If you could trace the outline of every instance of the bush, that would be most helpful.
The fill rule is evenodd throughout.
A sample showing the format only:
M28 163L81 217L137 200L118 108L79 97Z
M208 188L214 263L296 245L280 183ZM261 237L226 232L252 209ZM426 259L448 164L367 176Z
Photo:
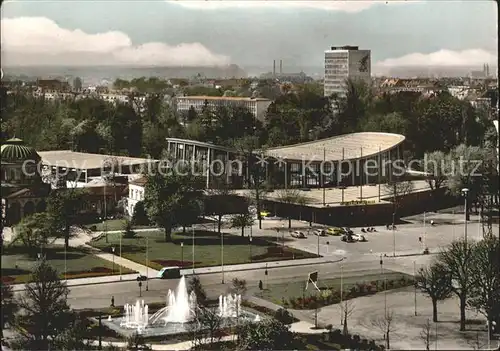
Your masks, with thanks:
M132 224L135 225L149 225L150 223L149 219L146 212L143 201L138 201L134 207L134 209L132 217Z
M294 318L292 314L288 311L286 309L280 308L275 312L274 317L276 319L282 323L285 324L292 324L295 319Z
M126 238L134 238L136 235L136 233L137 232L133 231L133 227L131 221L127 220L126 220L124 224L123 231L124 229L123 237Z

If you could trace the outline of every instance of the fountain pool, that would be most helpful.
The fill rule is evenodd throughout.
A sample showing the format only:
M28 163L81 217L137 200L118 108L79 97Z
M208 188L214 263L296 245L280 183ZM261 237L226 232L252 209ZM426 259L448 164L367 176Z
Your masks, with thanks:
M196 296L193 291L189 295L184 275L180 280L175 292L169 290L167 294L166 305L155 313L149 316L149 306L142 300L138 300L133 304L126 304L124 307L124 315L115 319L110 317L106 320L101 322L111 329L124 336L129 336L138 333L144 336L172 335L192 331L194 323L198 323L195 319L195 314L198 307ZM218 314L223 318L223 327L234 325L238 321L243 321L260 322L260 316L256 314L246 311L241 308L241 295L234 295L229 294L219 296Z

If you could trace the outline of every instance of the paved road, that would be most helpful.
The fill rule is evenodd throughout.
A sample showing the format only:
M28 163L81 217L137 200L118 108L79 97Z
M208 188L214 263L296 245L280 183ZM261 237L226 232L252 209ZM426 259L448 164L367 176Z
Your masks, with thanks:
M355 261L346 260L342 262L321 264L314 266L306 266L275 268L269 268L268 282L281 283L293 280L306 280L308 272L318 270L320 279L340 277L341 264L343 268L344 276L362 276L369 272L374 273L379 271L379 257L371 257L361 257ZM133 302L139 297L139 290L138 283L134 281L124 281L91 285L70 287L69 302L73 308L97 308L109 306L111 296L115 296L115 304L120 305ZM257 269L249 271L225 273L225 285L221 284L222 277L221 273L208 274L200 275L200 279L208 294L214 297L227 291L231 280L236 277L246 280L249 286L257 286L259 280L265 280L264 269ZM159 280L155 279L148 282L148 291L144 291L147 284L143 283L142 296L147 303L165 301L168 290L177 288L178 280ZM432 256L415 256L417 257L385 258L384 265L385 269L405 272L411 274L413 270L413 260L417 260L419 265L426 264Z

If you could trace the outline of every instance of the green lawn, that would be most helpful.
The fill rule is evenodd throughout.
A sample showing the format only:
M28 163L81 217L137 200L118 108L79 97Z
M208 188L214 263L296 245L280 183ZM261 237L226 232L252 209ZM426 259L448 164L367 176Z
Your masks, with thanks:
M148 241L148 251L149 267L156 269L166 266L193 267L193 241L191 232L173 234L173 242L165 242L163 231L148 231L146 232L138 232L136 238L122 238L122 256L138 263L146 264L146 237ZM251 246L248 238L225 233L224 238L224 265L258 262L274 261L288 259L295 259L316 257L316 255L287 247L283 248L260 238L254 236ZM217 233L208 231L195 231L195 246L194 259L196 267L221 265L221 238ZM108 244L104 237L92 243L93 246L107 252L111 252L111 247L119 248L119 234L113 233L108 235Z
M269 279L269 283L262 292L255 287L252 292L257 296L277 304L283 305L283 299L286 301L292 298L315 296L322 294L316 290L313 284L309 284L307 291L304 292L306 276L303 281L293 281L286 283L272 284L272 278ZM379 271L374 269L373 271L367 271L366 274L353 276L346 276L342 278L343 291L346 292L358 284L366 284L372 282L384 282L384 276L389 290L391 287L388 282L399 280L403 277L411 281L412 277L401 272L387 271L383 276ZM340 278L332 279L326 279L322 280L320 276L318 286L321 289L332 289L340 291L341 286L341 282Z
M123 219L111 219L104 222L99 222L95 223L85 224L84 227L90 229L91 231L93 226L95 226L95 231L105 231L103 230L112 231L123 230L126 222L126 219L121 218ZM135 226L133 227L137 229L142 228L152 228L148 226Z
M116 263L113 270L113 263L102 259L94 255L88 250L81 248L69 248L66 254L67 279L81 278L119 274L119 267ZM2 267L1 268L2 282L15 283L23 283L29 281L31 272L38 258L27 255L22 247L18 246L6 246L1 258ZM43 249L41 252L52 266L57 269L60 274L61 279L64 279L65 263L64 246L51 246ZM122 266L122 274L134 273L135 272Z

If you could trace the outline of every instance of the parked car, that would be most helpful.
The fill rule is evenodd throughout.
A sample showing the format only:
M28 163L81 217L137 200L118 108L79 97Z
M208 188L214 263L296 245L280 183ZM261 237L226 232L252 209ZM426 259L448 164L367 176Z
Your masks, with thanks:
M351 235L354 234L352 230L348 227L343 227L342 230L343 228L344 232Z
M157 275L158 278L163 279L177 279L181 277L180 271L180 267L176 266L172 266L170 267L165 267L160 270Z
M354 234L350 236L352 237L351 238L356 241L362 242L366 242L367 240L365 236L361 234Z
M326 230L324 229L317 229L313 231L314 235L319 236L326 236L327 234L326 235Z
M344 233L341 237L341 241L347 242L349 243L358 242L358 240L354 239L353 235L345 234Z
M326 230L326 234L334 236L342 236L340 235L345 234L345 230L343 228L337 227L331 227Z
M260 212L260 215L262 219L265 219L269 217L273 217L272 216L271 212L267 211L268 210L264 210Z
M299 231L293 231L291 234L292 237L297 238L306 238L305 234L303 232Z

